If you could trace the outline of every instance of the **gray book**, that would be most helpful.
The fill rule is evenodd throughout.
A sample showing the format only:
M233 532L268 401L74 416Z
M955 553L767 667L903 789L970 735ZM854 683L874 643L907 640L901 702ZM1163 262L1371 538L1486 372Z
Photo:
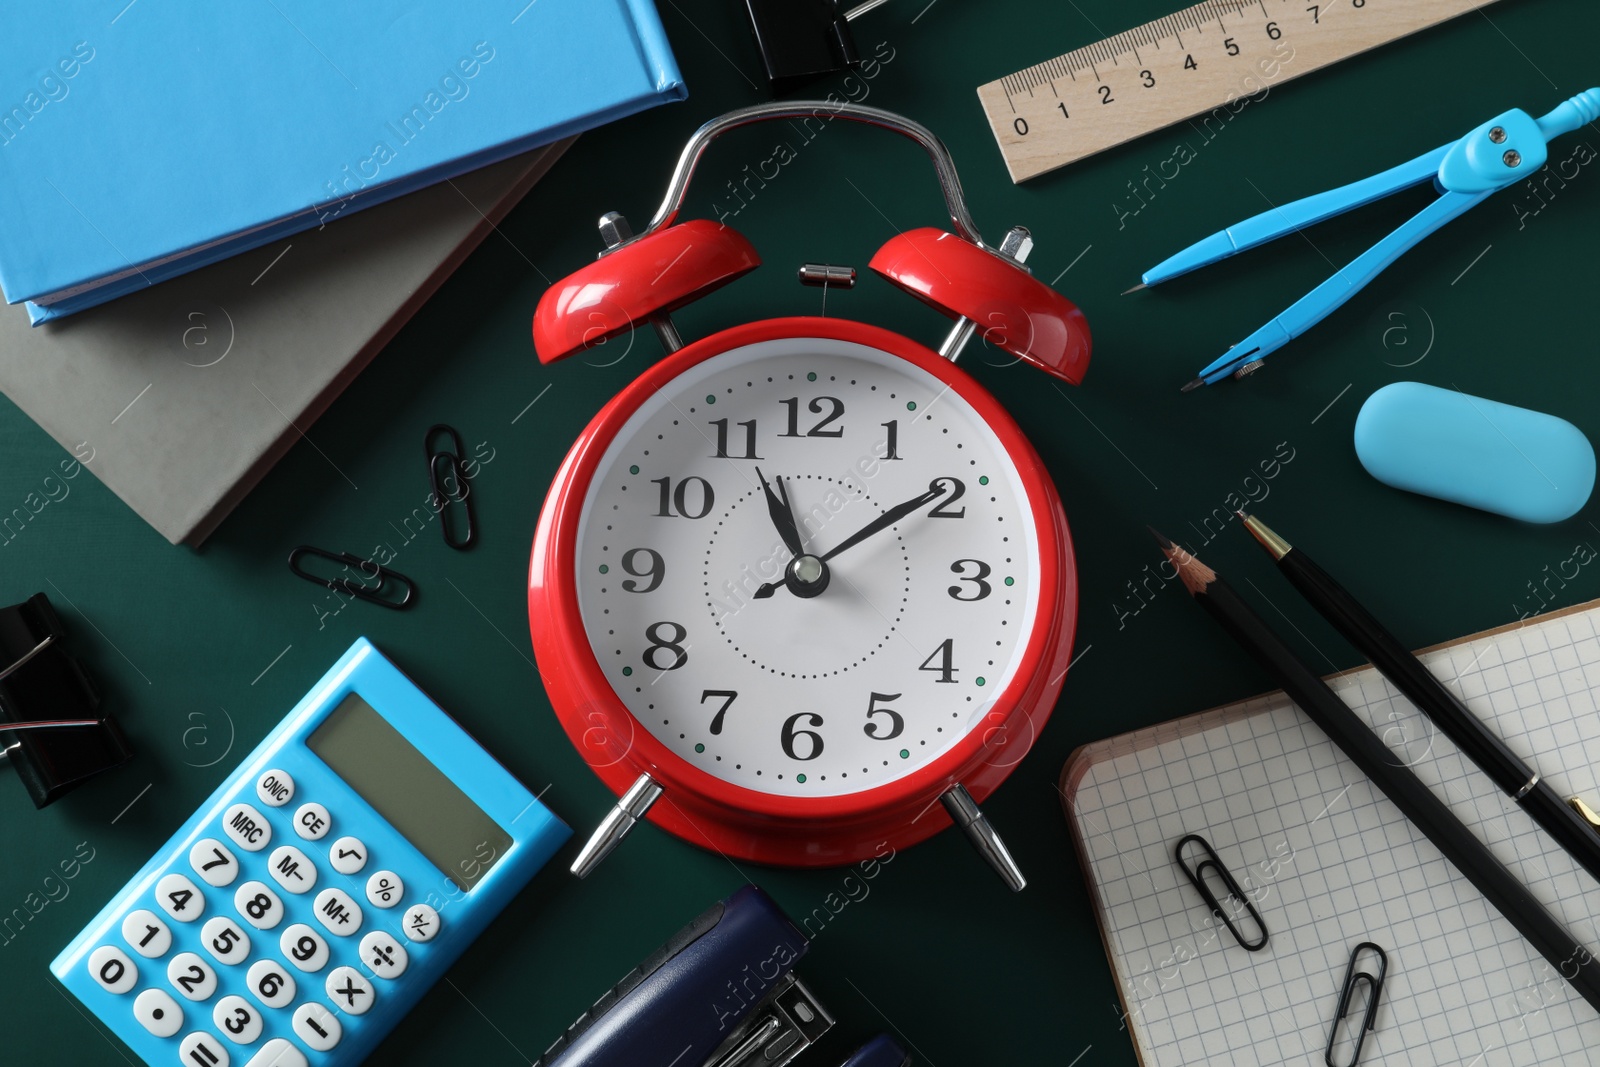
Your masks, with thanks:
M170 542L197 546L210 534L566 149L570 139L492 165L40 327L31 327L23 306L0 307L0 390Z

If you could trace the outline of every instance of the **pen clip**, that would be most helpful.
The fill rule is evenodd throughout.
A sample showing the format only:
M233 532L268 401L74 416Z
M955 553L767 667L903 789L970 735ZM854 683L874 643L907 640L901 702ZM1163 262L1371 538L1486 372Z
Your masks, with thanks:
M1262 918L1209 843L1198 834L1189 834L1181 839L1174 848L1174 858L1216 916L1222 920L1228 930L1242 947L1252 952L1262 950L1268 943L1269 933ZM1260 929L1260 940L1254 943L1247 941L1205 881L1205 874L1208 867L1216 872L1229 892L1230 898L1239 901ZM1197 843L1205 853L1205 857L1191 869L1183 856L1184 847L1191 842ZM1236 916L1239 909L1233 909Z
M1581 797L1573 796L1568 799L1569 806L1592 828L1600 833L1600 814L1586 804Z

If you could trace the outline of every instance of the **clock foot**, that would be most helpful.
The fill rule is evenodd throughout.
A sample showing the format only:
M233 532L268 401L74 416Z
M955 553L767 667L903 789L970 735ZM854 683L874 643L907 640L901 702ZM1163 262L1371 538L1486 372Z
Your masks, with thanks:
M584 879L616 846L634 827L662 794L664 788L647 775L641 775L618 801L589 839L571 866L571 873Z
M964 786L956 783L940 797L955 824L962 829L977 850L1013 892L1021 891L1026 885L1026 879L1016 864L1002 840Z

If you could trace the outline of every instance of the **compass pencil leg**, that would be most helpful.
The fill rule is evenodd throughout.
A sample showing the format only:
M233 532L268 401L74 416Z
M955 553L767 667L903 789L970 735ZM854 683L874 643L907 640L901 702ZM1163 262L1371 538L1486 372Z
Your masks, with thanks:
M955 824L961 828L978 851L1013 892L1020 891L1026 886L1026 879L1016 864L1002 840L964 786L957 784L941 795L941 799Z
M647 775L641 775L618 801L589 839L570 869L578 878L584 878L604 859L644 816L662 794L664 788Z

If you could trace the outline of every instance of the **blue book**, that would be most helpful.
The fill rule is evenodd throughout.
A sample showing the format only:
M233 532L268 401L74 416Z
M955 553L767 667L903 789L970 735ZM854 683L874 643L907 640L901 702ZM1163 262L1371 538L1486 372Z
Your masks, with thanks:
M312 0L261 0L217 5L209 0L54 0L8 12L0 39L0 286L8 303L26 301L33 322L59 317L481 166L687 94L651 0L366 0L355 6Z

